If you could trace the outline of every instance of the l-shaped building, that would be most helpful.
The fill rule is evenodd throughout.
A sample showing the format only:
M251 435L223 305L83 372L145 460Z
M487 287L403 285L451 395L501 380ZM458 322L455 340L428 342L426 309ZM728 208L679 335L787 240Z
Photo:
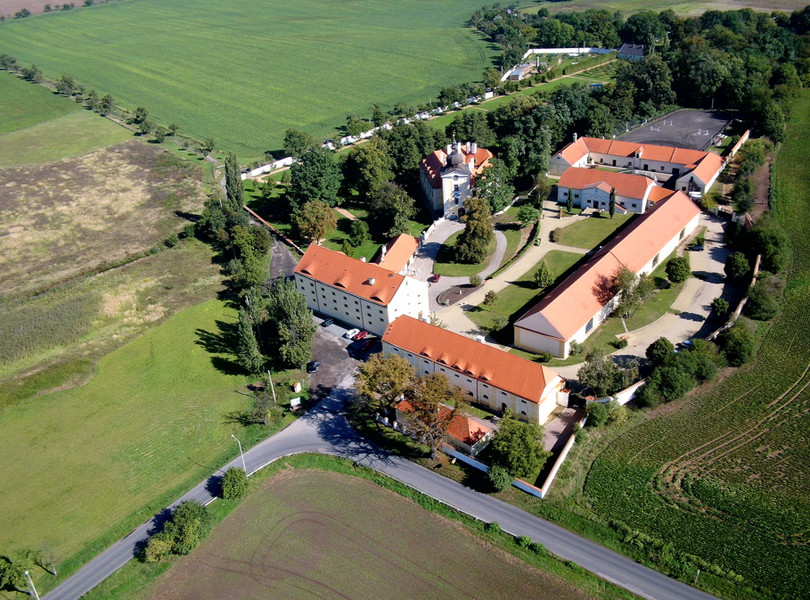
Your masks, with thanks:
M710 152L681 148L633 142L586 137L580 137L551 157L549 173L553 175L561 175L572 167L612 167L665 175L674 178L674 189L689 193L693 192L704 193L715 181L725 165L724 159L718 155Z
M297 265L294 274L296 287L304 296L310 309L379 335L400 315L409 315L418 319L427 318L429 314L428 292L427 283L372 263L365 262L315 244L311 244ZM402 269L402 260L397 260L393 268Z

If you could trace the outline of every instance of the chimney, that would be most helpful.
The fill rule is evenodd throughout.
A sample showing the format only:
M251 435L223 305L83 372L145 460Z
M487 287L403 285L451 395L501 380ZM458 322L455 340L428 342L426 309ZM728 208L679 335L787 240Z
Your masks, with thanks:
M577 137L578 137L576 132L574 132L573 135L573 142L576 143L577 141Z
M471 172L473 172L475 168L475 156L473 155L474 156L470 156L469 163L469 167Z
M471 151L471 146L469 141L467 142L466 143L466 152L468 155Z
M373 278L369 278L368 283L368 284L373 286L375 283L375 279Z
M383 262L385 260L387 248L386 246L382 246L381 251L381 261L379 262Z
M365 263L366 261L366 257L364 256L362 256L360 260Z
M446 153L448 156L453 153L453 148L452 144L448 143L447 146Z
M472 142L471 145L471 153L473 154L477 154L477 142Z

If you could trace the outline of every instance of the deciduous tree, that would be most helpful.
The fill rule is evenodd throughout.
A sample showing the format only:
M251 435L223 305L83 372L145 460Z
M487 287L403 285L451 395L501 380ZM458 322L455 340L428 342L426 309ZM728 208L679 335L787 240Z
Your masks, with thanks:
M337 226L337 219L333 210L329 205L324 202L317 200L313 200L307 202L297 210L293 216L293 224L299 236L303 239L317 243L328 233L334 230Z
M279 357L282 364L291 367L300 367L310 360L312 355L311 351L315 330L312 313L307 306L305 298L296 288L293 282L281 277L274 280L269 289L267 307L268 319L265 324L270 330L269 335L264 337L265 343L273 347L274 353L269 355Z
M414 369L407 360L396 355L385 356L381 353L376 353L371 356L369 360L359 366L356 381L356 389L364 405L373 410L387 410L393 407L396 402L412 383L415 377Z
M458 262L472 264L480 262L486 257L488 246L494 237L494 233L489 205L485 199L478 196L472 196L465 201L466 212L464 217L465 227L459 235L455 244L455 257Z
M664 337L660 337L648 346L645 353L648 360L655 366L663 364L675 355L675 348L671 341Z
M265 360L260 351L254 330L254 325L248 313L245 309L240 308L238 312L237 341L237 360L240 366L250 373L254 374L262 371L264 366Z
M296 159L300 158L308 150L316 146L315 139L307 133L294 129L288 129L285 133L283 147L285 156L292 157Z
M512 476L522 478L528 478L537 475L551 454L544 450L542 428L537 425L520 421L516 419L511 411L507 409L489 446L493 464L502 467Z
M308 201L317 200L334 207L338 202L338 192L341 186L342 176L340 168L334 159L332 152L323 148L310 148L302 154L299 161L290 168L291 184L287 196L290 206L294 210Z
M689 267L689 263L687 259L682 257L674 257L667 262L665 269L668 279L673 283L677 284L686 280L689 276L691 272Z
M479 197L483 198L488 202L491 213L497 213L507 207L514 197L515 190L509 176L508 170L503 160L491 159L491 166L485 169L476 184L476 192Z
M352 188L360 197L360 201L368 201L371 196L382 184L392 181L394 177L393 168L393 160L390 155L387 143L381 137L374 137L365 143L354 147L350 150L343 167L344 181L348 187Z
M385 237L392 237L409 231L409 220L415 216L416 212L415 201L401 188L392 182L384 182L377 187L372 196L370 207L370 218L372 226L375 230Z
M451 385L445 373L435 372L417 378L412 382L405 394L412 409L406 416L407 421L417 437L423 440L429 446L432 460L435 460L449 426L455 417L462 414L466 405L466 393L457 386ZM442 407L442 404L450 404L451 408Z
M747 258L743 253L738 251L731 254L726 258L724 269L725 275L730 279L741 279L747 276L750 271L750 265Z
M222 498L227 499L238 499L243 497L248 491L248 482L247 475L244 470L236 467L231 467L224 473L221 483Z

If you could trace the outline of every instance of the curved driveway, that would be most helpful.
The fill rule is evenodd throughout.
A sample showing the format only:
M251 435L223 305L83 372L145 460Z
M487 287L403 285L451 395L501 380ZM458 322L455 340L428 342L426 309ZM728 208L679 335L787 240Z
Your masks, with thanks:
M343 416L344 405L353 388L353 377L348 374L334 391L311 411L282 431L245 452L244 457L248 471L252 473L282 457L302 452L320 452L347 458L381 472L484 522L496 522L506 531L515 535L524 535L544 545L549 551L586 569L648 600L706 600L714 597L636 563L621 555L495 498L472 490L411 462L391 454L359 437ZM147 536L154 523L147 522L90 562L47 595L47 600L76 600L131 560L137 547ZM201 483L176 502L193 499L206 504L215 499L209 491L211 480ZM219 470L242 466L239 457Z

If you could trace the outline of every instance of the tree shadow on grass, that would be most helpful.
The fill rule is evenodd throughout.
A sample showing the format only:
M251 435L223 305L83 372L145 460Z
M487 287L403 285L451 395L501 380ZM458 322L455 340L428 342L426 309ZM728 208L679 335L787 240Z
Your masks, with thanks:
M196 329L197 340L196 344L201 346L211 354L235 356L237 345L237 334L238 324L217 320L216 324L219 332L213 332L202 329ZM222 373L233 375L244 375L249 374L232 359L221 356L212 356L211 361L213 366Z

